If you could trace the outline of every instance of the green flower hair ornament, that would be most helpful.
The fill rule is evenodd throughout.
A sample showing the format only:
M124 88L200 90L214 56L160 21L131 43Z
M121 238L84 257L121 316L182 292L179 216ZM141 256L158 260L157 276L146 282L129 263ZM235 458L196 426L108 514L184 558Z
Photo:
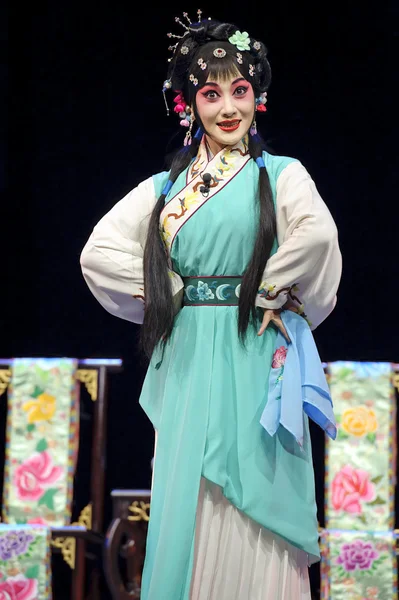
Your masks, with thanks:
M249 36L247 32L241 32L237 30L234 35L229 38L228 39L229 42L237 47L237 49L242 51L249 50L250 50L250 40Z

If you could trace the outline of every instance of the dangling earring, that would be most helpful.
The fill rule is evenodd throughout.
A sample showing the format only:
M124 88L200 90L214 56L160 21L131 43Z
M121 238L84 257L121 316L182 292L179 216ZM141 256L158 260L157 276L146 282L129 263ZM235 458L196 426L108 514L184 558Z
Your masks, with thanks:
M251 136L253 136L257 135L257 131L256 120L255 117L251 126L250 131Z
M193 113L192 112L190 116L189 114L186 118L187 119L188 118L190 122L189 128L186 134L184 141L184 146L191 145L192 141L192 129L195 118Z

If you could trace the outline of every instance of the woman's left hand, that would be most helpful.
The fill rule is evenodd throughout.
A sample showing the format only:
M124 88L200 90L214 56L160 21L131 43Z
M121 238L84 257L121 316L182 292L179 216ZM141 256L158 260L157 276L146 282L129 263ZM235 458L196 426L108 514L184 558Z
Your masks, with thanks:
M286 339L289 344L291 341L282 320L280 315L281 313L281 309L265 309L263 318L261 326L258 332L258 336L262 335L270 323L271 321L275 325Z

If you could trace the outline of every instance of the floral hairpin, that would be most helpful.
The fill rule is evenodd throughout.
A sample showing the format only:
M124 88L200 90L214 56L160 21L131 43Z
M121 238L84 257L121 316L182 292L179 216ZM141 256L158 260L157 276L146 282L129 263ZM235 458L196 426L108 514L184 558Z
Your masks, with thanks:
M246 31L241 33L238 29L234 35L230 36L228 39L229 42L237 47L237 49L242 51L249 50L250 50L250 40L249 35Z
M256 111L262 112L266 112L267 94L267 92L262 92L258 98L256 98Z
M174 102L176 105L174 109L174 112L178 113L180 118L181 118L180 125L188 128L184 141L184 146L191 145L192 134L192 129L194 120L194 116L190 108L185 101L182 92L179 92L177 96L174 98Z
M205 70L207 67L207 63L201 58L199 58L197 62L201 69L201 70Z
M181 119L180 124L182 126L189 127L191 120L191 109L187 104L183 96L182 92L179 92L177 96L173 100L176 105L174 108L174 112L178 114Z

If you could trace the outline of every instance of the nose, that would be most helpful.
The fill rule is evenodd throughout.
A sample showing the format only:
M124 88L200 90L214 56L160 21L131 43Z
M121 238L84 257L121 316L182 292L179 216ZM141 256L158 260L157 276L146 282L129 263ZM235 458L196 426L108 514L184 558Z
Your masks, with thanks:
M224 101L222 111L222 116L227 118L235 115L237 111L232 98L230 94L226 94L225 96L224 94Z

